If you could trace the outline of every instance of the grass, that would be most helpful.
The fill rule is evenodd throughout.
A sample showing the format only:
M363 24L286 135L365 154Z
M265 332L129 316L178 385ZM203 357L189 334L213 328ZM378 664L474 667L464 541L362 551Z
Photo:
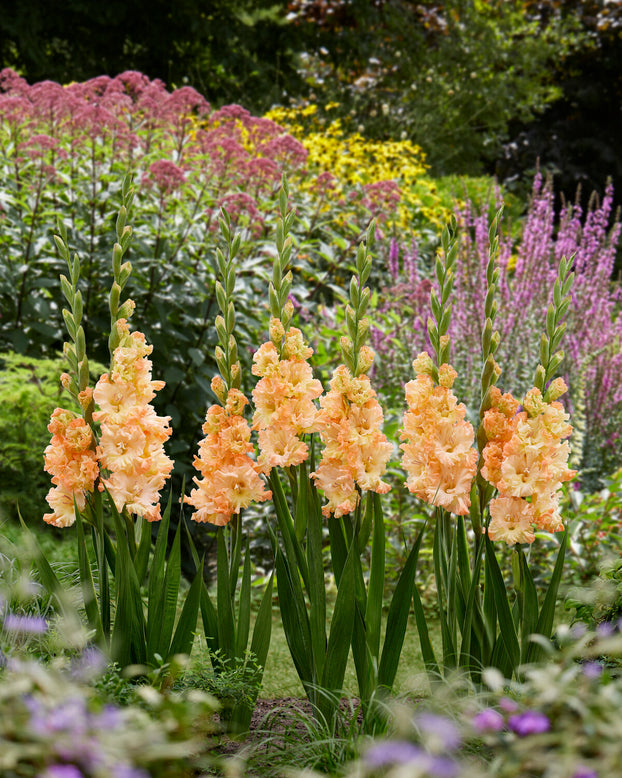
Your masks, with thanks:
M288 648L280 617L277 613L274 617L271 643L265 670L261 696L270 699L284 697L305 697L304 690L295 670ZM411 691L417 694L426 695L430 692L421 655L416 627L413 618L409 622L395 685L396 692ZM351 651L344 681L344 692L348 695L357 696L357 681ZM440 650L440 632L433 624L431 630L432 638L435 650Z

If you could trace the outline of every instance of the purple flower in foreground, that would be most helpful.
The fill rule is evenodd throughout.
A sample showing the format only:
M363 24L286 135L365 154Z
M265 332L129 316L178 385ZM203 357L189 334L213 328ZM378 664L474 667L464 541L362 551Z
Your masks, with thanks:
M616 626L612 622L604 621L597 625L596 632L597 636L602 638L611 636L615 632Z
M6 631L17 633L42 634L46 632L48 628L47 622L43 617L22 615L9 613L4 617L3 626Z
M365 761L367 766L373 768L379 768L397 765L416 764L421 776L425 773L436 778L455 778L458 774L458 764L450 758L432 755L424 751L410 742L404 741L385 741L374 745L366 752Z
M506 697L502 697L499 702L499 706L504 712L508 713L512 713L518 710L518 704L513 700Z
M500 712L491 708L486 708L475 715L471 721L471 723L474 729L479 732L490 731L501 731L504 727L504 718Z
M73 680L85 682L91 681L103 673L107 665L107 661L105 655L97 648L92 646L86 648L80 657L73 662L70 673Z
M136 768L128 765L120 764L116 764L114 768L115 770L114 774L115 778L149 778L149 773L141 768Z
M575 771L572 776L572 778L598 778L598 774L597 771L588 768L584 766L579 766Z
M443 750L453 750L459 747L461 740L459 732L455 724L449 719L442 716L431 713L424 713L417 717L417 723L421 731L438 742Z
M78 768L73 765L67 764L50 765L44 772L39 774L39 778L84 778L83 773Z
M373 745L367 752L365 758L366 763L371 767L381 767L393 764L405 764L420 759L425 753L419 748L411 743L406 741L385 741Z
M590 661L582 664L582 672L585 677L590 679L594 679L598 678L602 675L603 671L603 666L598 662L594 661Z
M511 716L508 720L509 728L514 732L521 737L533 734L538 734L546 732L550 729L550 721L546 715L538 711L527 711Z

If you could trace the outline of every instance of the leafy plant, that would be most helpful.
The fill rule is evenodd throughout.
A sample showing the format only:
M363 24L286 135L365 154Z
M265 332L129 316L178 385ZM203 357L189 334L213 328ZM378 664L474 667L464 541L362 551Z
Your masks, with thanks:
M119 299L131 273L131 263L121 261L131 239L132 228L125 221L134 196L128 178L123 183L123 201L116 223L116 242L112 250L113 283L109 292L111 369L100 378L94 390L89 385L89 364L82 321L84 310L82 294L78 287L82 267L77 254L71 259L62 223L55 241L68 267L69 277L61 276L61 285L69 308L62 311L70 338L63 346L70 372L61 376L62 385L80 409L80 414L57 407L49 426L54 435L46 453L46 469L52 474L54 486L47 498L53 511L43 517L46 522L62 528L76 524L81 590L87 618L96 640L122 667L132 664L161 665L177 654L189 654L192 646L203 582L201 564L177 618L177 604L181 573L181 520L167 558L171 498L161 518L158 495L172 466L161 445L168 436L168 419L157 417L148 403L160 384L150 380L150 365L145 360L149 350L141 333L130 336L126 318L132 315L135 303ZM51 595L63 590L60 581L41 552L37 560L41 580ZM160 521L151 566L151 521ZM85 528L90 529L96 573L94 581ZM148 569L147 605L144 609L140 588L147 580ZM108 527L104 512L105 502L111 515L112 530ZM101 409L95 412L95 398Z

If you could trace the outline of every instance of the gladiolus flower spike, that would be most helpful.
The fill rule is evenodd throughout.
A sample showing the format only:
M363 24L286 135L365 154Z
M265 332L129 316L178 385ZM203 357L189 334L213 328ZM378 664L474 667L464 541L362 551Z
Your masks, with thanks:
M375 226L373 221L367 230L366 239L358 248L356 264L357 272L350 283L350 301L346 308L345 316L348 335L341 338L341 347L344 363L337 368L330 383L330 390L320 401L321 408L317 420L320 436L325 446L320 464L312 475L317 487L322 490L328 501L323 510L325 517L333 514L337 518L356 510L362 491L385 493L390 489L389 484L382 480L393 447L382 432L383 413L367 374L373 364L374 352L364 344L369 328L369 320L365 317L370 295L369 288L364 286L371 270L370 250L373 243Z
M193 463L203 478L193 477L196 487L183 501L195 507L194 520L224 526L253 502L269 500L271 496L260 476L261 468L252 456L251 430L243 414L248 401L241 391L241 369L234 332L235 316L233 293L235 286L235 274L233 262L240 248L240 235L232 236L231 221L227 212L223 207L220 222L221 231L228 245L228 259L219 248L217 256L222 281L216 281L216 296L221 313L216 318L215 323L219 344L214 351L220 374L212 378L211 387L218 401L208 409L203 429L205 437L199 445L199 455Z

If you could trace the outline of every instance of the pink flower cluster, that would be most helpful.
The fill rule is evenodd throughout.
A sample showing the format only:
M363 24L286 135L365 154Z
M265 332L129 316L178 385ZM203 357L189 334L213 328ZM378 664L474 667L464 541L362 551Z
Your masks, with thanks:
M492 540L503 540L509 545L534 542L534 527L550 532L563 531L564 527L559 511L559 490L562 484L575 476L576 472L568 468L569 444L562 441L573 432L561 402L545 402L539 389L533 388L525 395L522 412L517 412L520 404L509 394L503 394L494 386L491 393L492 407L485 413L483 423L488 440L483 451L484 466L481 471L483 477L498 489L499 496L489 503L491 519L487 533ZM557 378L547 390L547 398L554 400L568 390L562 378Z
M301 464L308 457L308 446L300 437L318 430L317 409L313 401L322 394L322 384L312 377L312 368L307 361L313 352L311 348L306 347L299 329L292 327L285 333L279 319L272 319L270 325L271 340L263 344L254 355L252 373L261 377L252 393L255 409L252 428L259 431L259 443L260 455L257 461L266 475L276 466L287 467ZM280 344L283 340L281 358L275 344Z
M98 186L116 172L121 175L130 170L142 185L140 195L149 200L182 190L186 198L209 215L217 214L227 195L244 194L235 202L255 233L264 224L260 212L268 206L284 171L303 169L307 159L306 148L272 120L254 116L240 106L232 105L213 111L206 99L190 86L168 91L163 82L134 71L127 71L113 78L103 76L66 86L49 81L30 85L10 69L0 70L0 114L2 118L0 149L19 169L18 184L30 187L27 157L42 158L48 178L57 175L68 182L67 189L74 198L84 184L84 169Z
M53 412L48 429L53 435L50 444L44 452L45 462L44 470L51 474L54 486L47 495L47 500L53 512L43 515L43 521L58 527L67 527L73 525L75 518L74 500L78 510L83 511L86 505L86 495L93 490L99 471L91 427L83 418L65 409L58 408Z
M126 319L119 319L116 324L120 337L120 344L114 351L110 372L99 379L92 395L100 410L93 414L93 419L101 423L101 434L97 454L100 464L110 475L101 481L110 493L118 510L127 510L150 521L160 520L159 494L173 467L173 462L165 455L163 443L172 434L169 425L170 417L158 417L150 403L156 392L164 387L164 382L151 380L151 361L147 358L153 347L146 344L144 335L139 332L130 333Z
M353 377L347 367L340 365L336 370L330 384L330 390L320 401L321 409L317 418L321 438L325 446L319 466L312 475L316 484L323 492L328 501L322 510L324 515L338 517L356 510L360 497L360 489L385 494L390 488L389 484L381 480L393 448L381 431L383 413L367 375L363 374ZM365 347L369 364L374 359L371 350Z
M474 434L472 425L465 419L466 409L463 404L459 404L451 389L457 374L449 364L443 364L439 369L439 385L435 385L431 375L433 367L431 357L424 351L412 363L417 375L416 380L406 383L405 390L408 409L404 415L401 439L407 441L399 446L403 451L402 465L408 474L406 485L410 491L428 503L439 507L458 515L465 515L469 513L471 485L476 474L478 454L473 446Z
M219 526L227 525L233 515L248 507L254 501L261 502L271 498L271 492L266 490L260 475L260 467L250 456L254 446L250 443L251 431L247 422L243 417L243 410L248 401L238 389L229 389L225 406L213 405L208 409L203 429L205 436L199 446L199 457L195 457L194 465L203 477L193 479L197 486L184 500L196 509L193 519L199 522L207 522Z

